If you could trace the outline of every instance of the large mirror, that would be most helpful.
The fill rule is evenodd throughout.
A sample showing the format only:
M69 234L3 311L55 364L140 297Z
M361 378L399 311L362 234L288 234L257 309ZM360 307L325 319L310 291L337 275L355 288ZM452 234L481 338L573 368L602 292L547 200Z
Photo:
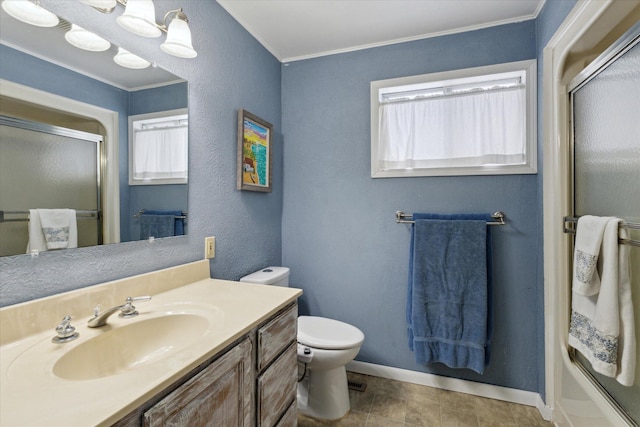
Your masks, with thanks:
M82 247L186 234L188 227L187 195L188 191L187 153L188 123L188 90L186 81L152 64L142 69L125 68L115 62L114 57L123 51L113 45L100 52L82 50L68 43L64 36L74 27L62 19L55 27L37 27L19 21L0 9L0 60L4 63L0 70L0 196L0 256L25 254L33 250L57 250L44 232L45 243L34 241L36 222L31 217L56 225L65 209L71 209L70 228L77 231L63 236L62 248ZM155 165L145 169L144 156L158 156L158 141L168 139L153 137L171 132L171 170L157 170ZM69 172L82 165L77 175ZM181 165L174 165L177 157L182 159ZM85 179L81 185L74 179Z

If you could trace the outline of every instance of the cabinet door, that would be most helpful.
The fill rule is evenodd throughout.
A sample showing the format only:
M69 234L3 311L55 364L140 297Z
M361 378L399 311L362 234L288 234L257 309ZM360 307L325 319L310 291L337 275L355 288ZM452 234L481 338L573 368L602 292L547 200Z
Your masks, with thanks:
M257 413L258 425L261 427L272 427L277 423L281 416L291 405L296 400L297 380L297 348L296 343L292 343L287 349L258 379L258 409Z
M253 386L252 355L251 344L249 340L245 340L230 350L221 357L144 413L144 426L181 427L187 426L192 427L208 426L225 427L249 427L251 423L251 412L254 391Z

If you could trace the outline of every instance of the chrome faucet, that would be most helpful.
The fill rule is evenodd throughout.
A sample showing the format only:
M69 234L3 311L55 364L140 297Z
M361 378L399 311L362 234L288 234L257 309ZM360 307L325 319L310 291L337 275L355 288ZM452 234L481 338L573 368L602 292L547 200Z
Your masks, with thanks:
M76 332L76 328L71 325L71 319L72 319L70 315L66 315L62 320L62 321L55 329L57 335L50 340L54 343L63 343L71 341L77 339L80 333Z
M94 316L88 322L88 327L93 328L104 326L110 316L119 310L121 311L118 317L130 318L128 317L133 317L139 314L132 302L135 301L147 301L151 299L151 296L143 296L139 297L127 297L125 304L113 307L101 313L98 305L94 309Z

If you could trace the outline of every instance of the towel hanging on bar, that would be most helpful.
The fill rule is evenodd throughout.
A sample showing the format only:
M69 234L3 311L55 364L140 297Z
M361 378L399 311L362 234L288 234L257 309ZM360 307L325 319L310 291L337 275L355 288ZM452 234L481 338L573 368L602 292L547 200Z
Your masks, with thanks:
M159 214L165 212L165 211L158 211L152 210L142 209L132 216L135 218L139 218L144 214ZM186 219L187 217L187 212L181 211L180 212L176 212L175 217L177 219Z
M408 325L409 347L414 353L417 364L440 362L452 368L469 368L482 375L489 360L492 323L491 312L491 253L490 234L486 228L487 220L492 217L488 214L461 214L447 215L418 213L413 216L416 221L412 226L406 317Z
M564 221L563 232L567 234L571 234L575 235L577 230L578 221L579 217L573 216L565 216ZM640 241L635 239L619 238L618 240L619 244L629 245L636 247L640 247ZM619 225L619 228L630 230L631 229L636 230L640 230L640 223L628 222L624 222Z
M27 222L29 219L30 210L12 211L6 211L0 210L0 223L7 222ZM77 220L94 219L100 219L102 211L100 209L88 210L79 210L75 210Z
M186 212L178 210L168 210L164 211L143 209L133 216L140 219L141 233L141 240L145 240L149 237L159 237L180 236L184 235Z

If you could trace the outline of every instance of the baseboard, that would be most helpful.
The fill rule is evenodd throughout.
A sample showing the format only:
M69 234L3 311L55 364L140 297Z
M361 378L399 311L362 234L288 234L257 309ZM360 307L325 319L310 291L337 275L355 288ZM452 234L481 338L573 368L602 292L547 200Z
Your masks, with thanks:
M538 393L464 380L392 367L357 361L352 361L345 366L348 371L427 386L499 400L536 407L545 420L551 420L552 411L550 407L546 406Z
M553 408L545 404L545 403L542 399L538 393L537 395L536 393L537 397L536 407L544 420L549 421L553 420Z

